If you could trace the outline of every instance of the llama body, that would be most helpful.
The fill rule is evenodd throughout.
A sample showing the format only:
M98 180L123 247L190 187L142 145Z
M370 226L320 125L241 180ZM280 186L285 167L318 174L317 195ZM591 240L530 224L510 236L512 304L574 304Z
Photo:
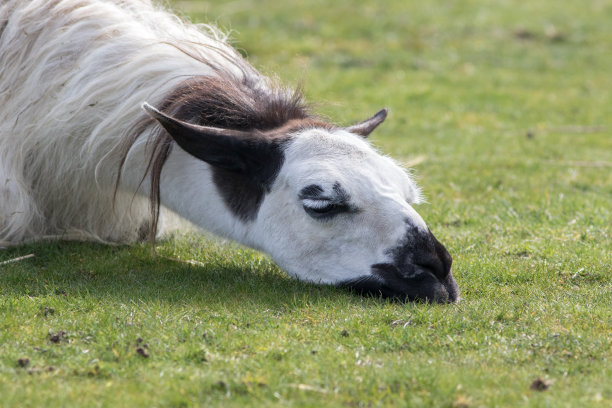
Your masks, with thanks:
M364 139L386 117L384 111L353 127L339 128L321 121L304 107L299 96L278 87L251 67L214 28L189 24L143 0L6 0L0 3L0 242L15 244L51 236L78 237L128 243L165 230L158 214L167 208L202 228L269 253L290 275L308 281L347 285L365 293L443 301L458 299L458 292L450 270L451 259L410 204L419 202L419 190L409 176L390 159L377 154Z

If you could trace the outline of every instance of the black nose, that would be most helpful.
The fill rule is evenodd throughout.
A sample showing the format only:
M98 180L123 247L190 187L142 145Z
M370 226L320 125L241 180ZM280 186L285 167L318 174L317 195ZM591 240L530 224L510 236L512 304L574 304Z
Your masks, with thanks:
M431 232L419 230L412 228L407 233L405 241L397 247L389 251L393 261L389 263L380 263L371 266L371 275L345 282L344 285L361 294L408 301L419 300L429 302L447 303L459 301L459 290L451 271L452 259L445 247L439 242Z
M396 265L400 272L407 274L408 281L412 280L411 285L417 293L415 298L444 303L455 302L459 299L459 290L451 271L452 263L452 257L446 249L429 230L422 232L413 230L410 240L407 240L408 244L400 251L395 259Z
M426 234L417 236L414 240L415 242L413 252L403 261L409 263L427 270L432 273L437 278L443 282L451 272L452 258L446 249L429 230ZM401 263L403 260L397 260Z

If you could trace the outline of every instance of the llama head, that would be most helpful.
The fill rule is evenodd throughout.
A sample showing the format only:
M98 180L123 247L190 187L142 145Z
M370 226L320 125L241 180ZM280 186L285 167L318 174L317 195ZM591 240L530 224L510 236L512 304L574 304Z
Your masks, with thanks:
M413 206L421 201L419 189L408 173L389 158L378 154L365 139L386 118L386 110L381 111L368 120L347 128L337 128L312 120L291 121L279 128L268 131L240 131L193 125L173 118L145 104L145 109L158 120L181 148L211 166L214 181L232 215L248 226L248 243L265 251L290 275L300 280L348 287L360 293L406 300L423 300L439 302L452 302L458 300L458 288L451 272L452 258L430 231Z

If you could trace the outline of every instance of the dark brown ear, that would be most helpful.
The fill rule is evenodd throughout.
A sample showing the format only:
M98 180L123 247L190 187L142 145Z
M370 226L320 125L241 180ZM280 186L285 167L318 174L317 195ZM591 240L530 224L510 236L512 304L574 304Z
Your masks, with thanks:
M384 121L387 116L388 110L384 108L371 117L364 121L351 126L345 129L350 132L361 136L367 138L372 131Z
M159 111L148 103L144 103L142 107L150 115L159 122L181 148L195 157L219 168L233 172L246 173L256 171L269 160L270 153L267 145L264 141L256 140L251 132L195 125L179 120Z

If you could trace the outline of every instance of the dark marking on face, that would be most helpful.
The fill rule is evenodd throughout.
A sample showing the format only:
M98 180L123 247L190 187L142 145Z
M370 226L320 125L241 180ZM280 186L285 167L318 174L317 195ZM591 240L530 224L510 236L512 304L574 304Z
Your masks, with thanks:
M315 199L325 200L336 203L348 203L350 200L350 196L346 190L341 186L339 182L335 182L331 190L330 194L326 195L324 189L320 185L312 184L305 187L301 190L298 196L301 199Z
M416 227L410 224L409 220L406 220L407 230L402 243L395 248L389 251L393 258L395 264L408 273L412 272L414 266L418 266L414 273L424 270L432 272L437 278L442 280L450 273L452 262L452 258L448 252L429 230L423 231Z
M358 209L350 204L350 196L337 181L333 186L329 194L325 194L324 190L321 186L313 184L306 187L301 190L298 196L301 200L313 200L319 202L315 205L304 202L303 207L306 213L311 217L320 221L328 221L337 216L343 214L358 212Z
M228 207L237 217L244 221L251 221L255 219L265 196L270 190L284 162L284 151L291 141L291 135L302 129L317 127L326 127L325 123L312 119L298 119L290 121L282 127L264 132L256 132L256 136L251 142L253 151L249 157L245 157L248 166L246 171L237 172L225 170L219 166L213 166L213 180L217 189Z
M213 180L217 189L228 207L237 217L244 221L250 221L255 219L264 197L269 191L281 168L284 161L283 142L266 143L258 159L259 164L254 164L245 172L230 171L213 166ZM266 159L261 161L262 156Z
M361 294L410 301L420 300L428 302L448 303L457 301L459 297L459 292L457 284L452 275L451 269L452 259L448 252L429 230L423 231L411 225L407 222L407 230L404 240L395 248L391 249L389 253L392 257L392 262L372 265L370 275L343 283L343 285Z
M303 188L300 192L298 197L301 199L316 199L322 196L324 192L323 188L322 187L318 185L313 184Z
M333 191L335 196L334 199L338 202L348 204L350 200L350 196L346 190L341 186L339 182L336 182L333 187Z

